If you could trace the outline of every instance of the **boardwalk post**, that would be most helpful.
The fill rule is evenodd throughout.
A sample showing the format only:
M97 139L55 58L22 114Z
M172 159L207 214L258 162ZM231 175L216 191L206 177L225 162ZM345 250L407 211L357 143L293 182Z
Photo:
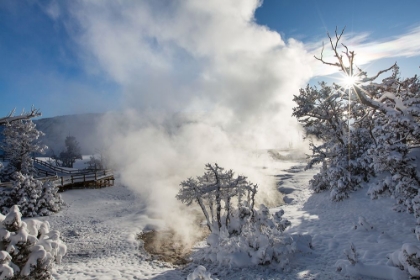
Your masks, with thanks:
M86 180L85 174L83 174L83 185L85 189L86 187L86 182L85 184Z
M64 187L64 179L62 175L61 180L61 186Z
M73 175L71 175L71 180L72 186L74 182L73 178Z

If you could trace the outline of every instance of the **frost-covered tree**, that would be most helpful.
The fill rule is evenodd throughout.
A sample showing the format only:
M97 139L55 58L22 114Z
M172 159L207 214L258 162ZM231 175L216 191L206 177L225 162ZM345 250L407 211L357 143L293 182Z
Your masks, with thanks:
M48 222L35 221L40 227L31 226L32 231L28 229L28 224L21 220L21 215L18 206L14 205L6 216L0 215L0 279L22 280L31 279L52 279L51 273L52 267L54 262L60 263L61 259L65 254L67 249L65 244L60 239L60 233L57 231L49 231L49 226ZM34 221L28 221L28 223L34 223Z
M7 212L7 209L14 205L19 205L21 210L21 214L25 217L46 216L61 210L63 203L63 201L58 193L58 187L54 185L51 181L47 181L43 182L34 178L30 175L25 175L19 172L17 172L13 181L12 180L13 186L11 192L2 192L2 199L0 199L0 207L3 212Z
M65 144L66 150L60 153L59 158L62 162L62 166L72 168L74 163L77 159L82 159L81 149L80 148L79 143L74 136L67 136L65 140Z
M90 157L89 161L84 164L88 164L87 169L99 170L97 169L104 169L104 167L102 163L102 160L97 158L94 155L90 156Z
M40 143L39 138L43 133L37 130L35 124L30 120L16 120L5 125L6 126L3 132L4 136L4 140L1 146L9 160L7 167L3 169L1 173L4 180L12 179L15 172L19 172L32 175L36 173L36 170L34 169L32 156L36 153L43 153L48 147Z
M4 125L11 122L19 120L28 120L35 117L41 116L41 112L33 107L32 107L30 112L26 113L27 112L24 112L20 115L16 116L14 115L15 111L16 110L12 110L6 117L0 118L0 125Z
M319 108L323 108L330 103L330 99L336 100L336 91L331 91L320 99L318 95L323 96L325 84L322 84L322 90L316 90L313 98L306 98L304 94L308 95L308 90L301 90L301 94L294 99L299 104L294 113L307 129L308 134L312 134L320 140L321 145L311 147L317 157L309 164L323 162L321 172L314 177L312 184L315 190L328 189L329 180L339 181L343 176L330 176L331 172L335 172L334 159L341 162L342 170L346 170L352 181L354 167L363 175L371 175L380 174L386 177L377 184L370 187L369 192L373 199L383 194L391 194L396 198L398 206L396 210L407 210L415 214L420 226L420 174L418 164L418 156L420 152L420 82L417 76L404 79L400 77L398 65L394 64L390 68L379 71L375 76L368 76L366 72L355 66L355 53L340 43L343 32L339 35L336 30L334 39L328 35L335 60L331 61L325 60L322 54L318 59L323 63L339 69L343 74L343 80L352 81L350 85L339 98L339 102L346 105L347 109L340 112L338 123L325 118L338 111L331 107L324 111L324 115L318 113ZM322 160L329 157L341 135L341 127L335 124L348 120L348 140L349 159L344 158L344 154L336 153L326 161ZM322 137L325 132L326 124L330 124L328 138ZM379 77L385 74L389 75L378 82ZM366 168L365 172L359 168Z
M255 195L257 191L257 185L248 182L244 176L239 176L235 177L233 170L227 170L217 165L206 164L205 169L205 174L194 179L190 178L180 184L181 188L176 198L185 204L190 205L195 202L199 205L206 219L207 225L210 231L220 231L223 226L230 229L232 218L235 214L232 208L240 209L244 207L248 208L253 215L255 199ZM236 207L232 206L234 199L236 203Z
M331 199L338 201L348 197L349 193L357 189L362 181L366 181L373 171L370 165L370 160L367 156L367 151L371 144L372 140L367 129L359 123L363 116L363 107L359 104L349 100L356 98L352 92L336 84L329 86L323 81L319 87L308 87L300 90L300 94L294 97L297 107L293 108L293 114L304 127L307 138L311 139L310 147L312 154L307 168L311 168L316 164L322 163L321 172L310 181L311 187L316 191L331 190Z
M207 240L209 247L203 250L206 258L215 262L235 264L238 258L242 260L242 265L268 264L275 263L283 267L288 264L288 258L295 250L295 244L292 238L283 232L291 223L282 217L284 213L281 209L272 215L264 205L260 205L259 209L255 209L255 196L257 192L257 185L248 182L246 177L242 176L235 177L232 170L225 170L216 164L206 164L204 175L196 178L190 178L180 184L181 188L176 198L187 205L197 203L202 210L211 233Z
M375 148L371 149L375 170L386 174L387 176L383 181L371 187L369 191L373 198L384 193L390 193L395 197L398 203L397 210L402 210L406 209L415 214L416 218L420 218L420 198L419 194L420 184L420 174L417 160L420 150L420 83L416 75L414 78L403 79L399 78L398 66L393 66L393 75L383 80L382 84L372 84L366 87L373 95L372 103L379 108L376 111L373 121L375 128L373 132L376 142Z

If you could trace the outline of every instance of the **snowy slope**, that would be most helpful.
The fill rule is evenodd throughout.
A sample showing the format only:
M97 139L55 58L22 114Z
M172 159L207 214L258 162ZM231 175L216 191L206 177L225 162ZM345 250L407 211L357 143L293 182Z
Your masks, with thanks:
M286 193L285 200L291 203L282 207L293 224L288 233L294 234L299 246L300 250L292 260L289 271L279 271L269 267L236 268L218 267L208 263L202 263L212 274L212 278L225 279L379 279L366 277L366 271L378 275L381 271L388 272L385 268L395 269L386 265L388 254L400 248L403 243L417 243L412 231L415 225L414 217L406 213L397 213L392 210L393 201L389 197L378 200L370 200L365 189L353 194L351 199L338 203L330 201L328 193L314 194L307 188L307 182L317 170L302 171L303 163L287 162L288 170L284 170L284 162L280 168L274 166L265 170L268 176L276 176L279 180L280 189ZM97 190L71 190L62 194L67 206L58 215L42 218L49 220L53 229L60 230L68 247L68 254L64 257L62 265L56 266L54 274L55 279L185 279L199 264L192 263L184 267L177 267L157 261L148 260L147 254L141 251L135 237L141 230L158 225L161 221L152 219L146 216L142 197L121 185ZM338 273L335 265L338 259L345 260L344 250L350 249L350 243L354 244L359 255L359 262L364 264L365 271L359 267L347 275ZM363 226L358 224L359 220L364 222ZM402 279L408 279L404 273ZM365 274L357 275L360 271ZM196 249L199 254L199 245Z

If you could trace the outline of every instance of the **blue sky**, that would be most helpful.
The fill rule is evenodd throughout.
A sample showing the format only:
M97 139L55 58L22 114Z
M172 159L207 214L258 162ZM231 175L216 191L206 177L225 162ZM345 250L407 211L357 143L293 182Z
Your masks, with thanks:
M404 77L418 73L420 46L420 0L404 0L399 2L384 0L373 1L267 0L255 11L259 1L247 0L236 9L235 0L231 6L218 5L206 7L165 0L138 4L122 1L117 4L107 1L92 4L81 1L40 1L32 0L20 1L6 0L0 2L0 114L5 115L14 108L18 111L34 106L41 109L44 117L77 113L100 112L134 106L147 110L188 110L200 103L196 108L208 108L222 101L239 111L259 102L250 92L241 105L231 101L244 91L239 85L253 73L253 66L243 64L246 60L255 65L255 72L267 72L265 76L250 79L261 84L262 90L256 86L255 91L261 92L261 98L271 99L272 95L269 91L280 90L279 86L268 77L276 75L277 69L267 69L261 63L271 63L273 55L260 60L259 52L265 55L268 49L287 47L287 51L280 52L274 57L294 55L298 61L302 48L310 55L318 54L321 43L327 40L326 33L345 26L349 45L366 52L365 67L373 72L398 60ZM318 80L321 73L316 69L296 81L296 85ZM213 96L212 91L222 91L215 84L220 84L238 94L225 93L219 96ZM208 35L194 34L195 26ZM210 41L205 45L196 41L204 38ZM260 26L267 26L270 32L259 30ZM236 15L246 18L231 22ZM279 58L278 65L290 63ZM219 35L232 27L232 33L226 32L226 36ZM208 17L213 17L218 20L202 21ZM131 38L141 36L138 41L132 42ZM241 44L256 44L252 48ZM284 80L273 77L279 84ZM113 40L121 40L120 44L114 44ZM370 52L374 52L378 57L373 58ZM159 35L169 29L169 34ZM227 72L226 65L233 68ZM206 46L214 46L209 51ZM231 48L239 51L230 52ZM202 82L211 80L215 83ZM230 40L233 33L235 38Z

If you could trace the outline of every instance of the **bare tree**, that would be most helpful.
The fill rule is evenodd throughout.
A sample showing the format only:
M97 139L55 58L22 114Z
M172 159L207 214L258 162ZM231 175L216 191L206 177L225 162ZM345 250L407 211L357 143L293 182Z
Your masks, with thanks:
M200 176L196 179L190 178L180 184L181 188L176 198L185 204L190 205L195 202L199 205L206 219L207 225L210 231L219 231L223 226L229 228L234 209L238 209L246 204L253 216L255 201L255 195L257 191L257 185L248 182L246 176L236 176L232 170L226 171L217 164L206 164L205 169L206 171L203 176ZM235 200L237 204L235 208L232 204L232 200ZM249 199L244 201L244 196Z

